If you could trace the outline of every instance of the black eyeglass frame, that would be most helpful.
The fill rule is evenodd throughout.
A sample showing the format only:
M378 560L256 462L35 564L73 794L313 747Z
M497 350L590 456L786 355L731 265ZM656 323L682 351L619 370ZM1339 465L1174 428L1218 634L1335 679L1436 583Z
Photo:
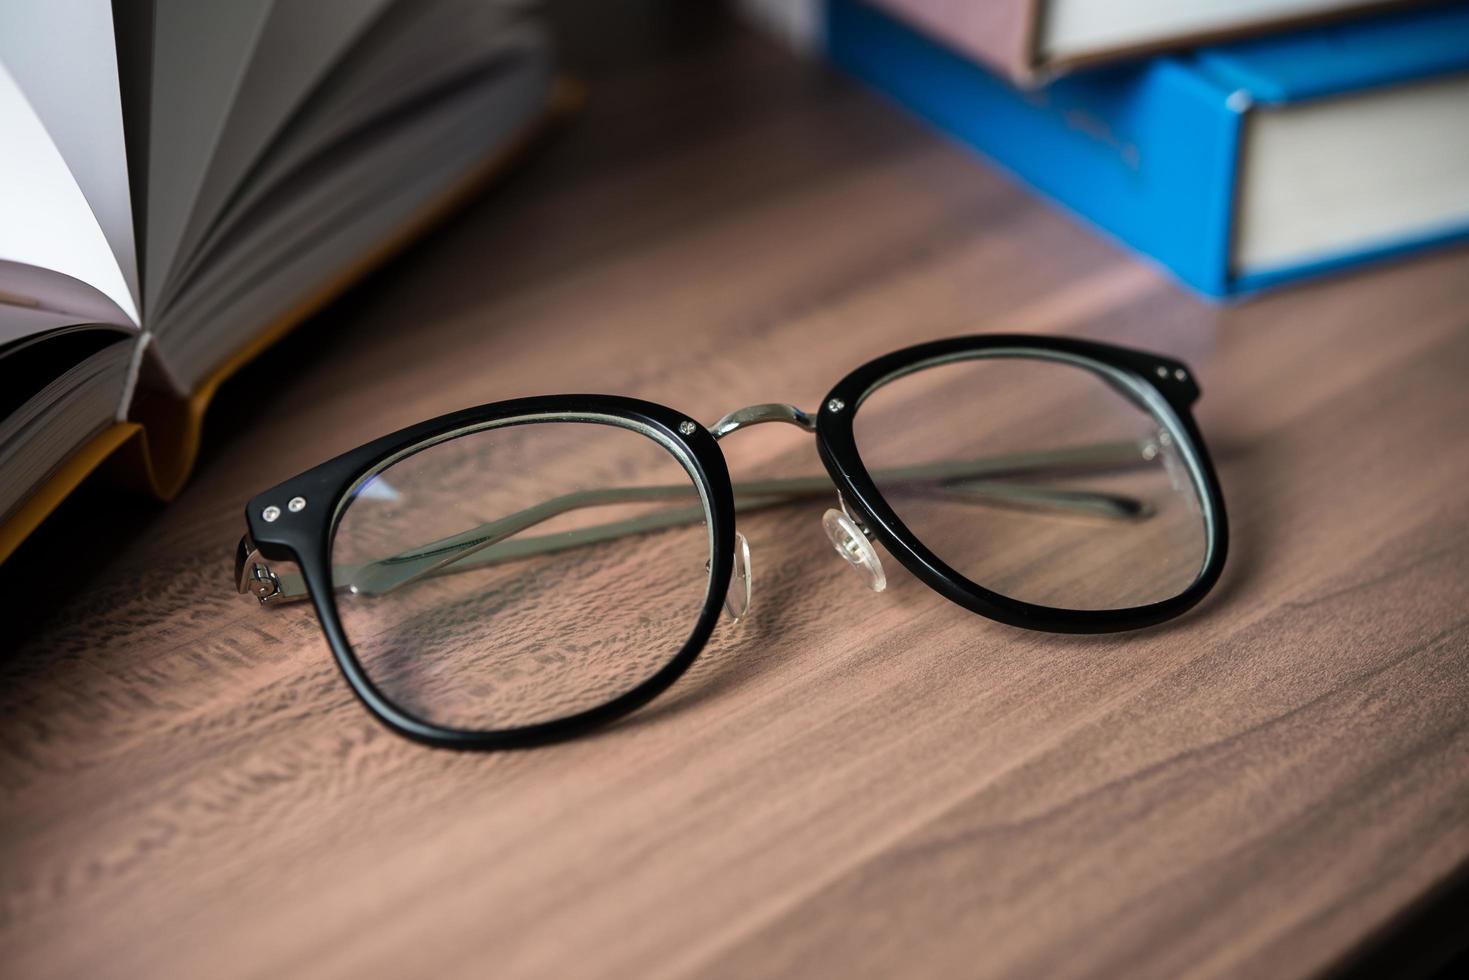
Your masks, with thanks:
M903 566L932 589L966 609L1010 626L1057 633L1086 634L1137 630L1178 617L1203 599L1222 575L1228 544L1227 521L1221 487L1190 408L1201 394L1190 370L1177 360L1122 347L1067 338L994 334L937 341L900 350L865 364L842 379L827 396L818 419L817 446L821 459L847 504ZM1151 415L1159 415L1184 437L1183 451L1196 468L1207 533L1205 559L1198 576L1186 590L1168 599L1137 607L1081 611L1021 601L977 585L945 563L903 524L864 466L855 439L854 422L866 397L900 376L948 362L1001 357L1059 360L1094 372Z
M375 717L400 734L434 746L474 749L527 747L578 736L641 707L671 686L697 658L717 623L730 582L736 554L734 489L716 433L683 413L655 403L613 395L571 394L522 398L465 409L406 427L327 461L254 497L246 507L247 537L236 560L237 577L243 576L251 547L262 559L293 562L299 567L335 661L353 691ZM993 334L936 341L899 350L857 368L832 387L813 419L818 453L846 507L901 564L932 589L962 607L1010 626L1061 633L1096 633L1139 629L1175 618L1197 604L1215 585L1225 565L1228 536L1222 491L1190 408L1200 395L1190 371L1177 360L1122 347L1061 337ZM451 437L500 425L579 420L640 430L664 445L685 467L705 503L712 551L709 584L699 616L680 651L652 676L610 702L566 717L509 729L480 731L429 723L397 705L372 682L349 643L337 607L330 557L335 531L357 485L389 463ZM1180 594L1156 603L1124 609L1076 610L1041 606L1011 598L974 583L942 561L907 528L881 494L861 459L852 425L867 396L896 377L941 363L989 357L1020 357L1059 360L1092 370L1150 413L1161 415L1181 437L1201 495L1207 533L1205 561L1196 579Z

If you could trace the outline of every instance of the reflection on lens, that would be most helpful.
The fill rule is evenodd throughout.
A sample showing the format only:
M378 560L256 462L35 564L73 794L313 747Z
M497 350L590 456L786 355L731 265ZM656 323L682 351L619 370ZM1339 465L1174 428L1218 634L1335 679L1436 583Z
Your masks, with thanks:
M544 421L487 428L430 445L378 471L358 487L341 515L332 546L334 590L347 638L370 680L401 709L435 725L479 731L502 730L565 718L612 701L651 677L679 653L699 617L708 590L711 546L705 505L689 473L669 450L649 436L609 422Z
M977 585L1021 601L1077 611L1125 608L1166 600L1186 590L1203 570L1208 539L1199 488L1188 464L1182 434L1148 408L1118 380L1075 363L1036 357L993 356L938 364L894 379L870 393L854 417L854 436L863 463L903 524L946 564Z

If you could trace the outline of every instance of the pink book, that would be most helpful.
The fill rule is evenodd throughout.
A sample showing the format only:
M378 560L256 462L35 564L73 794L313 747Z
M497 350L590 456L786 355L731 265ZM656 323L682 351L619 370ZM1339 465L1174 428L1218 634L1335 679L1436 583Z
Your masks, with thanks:
M1075 67L1281 29L1287 26L1335 19L1375 9L1405 5L1413 0L869 0L960 52L1017 81L1028 82Z

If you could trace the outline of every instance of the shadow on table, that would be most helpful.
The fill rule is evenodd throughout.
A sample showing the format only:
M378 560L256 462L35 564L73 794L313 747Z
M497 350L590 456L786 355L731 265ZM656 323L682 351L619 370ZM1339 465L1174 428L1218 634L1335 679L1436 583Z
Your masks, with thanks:
M1439 980L1469 976L1469 911L1469 863L1460 866L1436 887L1420 898L1346 957L1344 961L1326 975L1334 980L1374 980L1379 977L1416 978Z

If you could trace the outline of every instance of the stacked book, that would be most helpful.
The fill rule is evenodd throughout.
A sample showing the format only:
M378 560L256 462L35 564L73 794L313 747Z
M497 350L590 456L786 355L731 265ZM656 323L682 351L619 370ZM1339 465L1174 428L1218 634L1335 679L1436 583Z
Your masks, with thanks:
M1360 0L813 0L797 4L748 0L767 23L777 9L782 30L822 49L832 61L989 157L1030 186L1211 297L1231 296L1469 236L1469 3L1365 3Z

